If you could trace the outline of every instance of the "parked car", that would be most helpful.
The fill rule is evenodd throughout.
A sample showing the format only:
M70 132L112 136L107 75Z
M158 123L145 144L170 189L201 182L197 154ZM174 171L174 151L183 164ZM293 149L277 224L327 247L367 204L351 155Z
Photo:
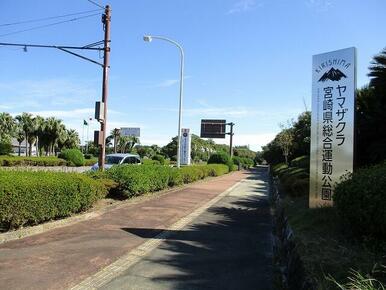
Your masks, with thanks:
M107 169L111 168L113 165L128 164L141 164L141 160L139 155L133 154L119 153L121 154L118 153L114 154L110 154L106 155L104 168ZM99 169L98 163L97 163L92 166L91 170L95 170L95 171Z

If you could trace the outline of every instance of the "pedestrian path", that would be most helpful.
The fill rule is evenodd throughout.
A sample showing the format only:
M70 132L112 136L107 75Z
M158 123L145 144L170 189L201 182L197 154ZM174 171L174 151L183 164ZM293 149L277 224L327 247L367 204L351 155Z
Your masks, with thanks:
M163 230L169 228L206 205L241 180L251 178L253 174L245 172L236 172L224 176L193 184L181 189L138 203L115 209L95 218L65 227L22 239L8 242L0 245L0 289L67 289L75 287L134 250L155 237L159 237ZM109 287L107 278L102 286ZM198 219L203 218L199 214Z
M229 289L239 290L248 289L270 290L272 286L272 268L271 219L267 193L267 174L266 169L260 168L227 193L220 199L196 218L194 222L178 230L166 231L167 237L152 251L113 279L107 278L107 282L99 288L106 290L125 289L216 289L224 290ZM141 237L147 237L152 232L152 228L129 228L125 231Z

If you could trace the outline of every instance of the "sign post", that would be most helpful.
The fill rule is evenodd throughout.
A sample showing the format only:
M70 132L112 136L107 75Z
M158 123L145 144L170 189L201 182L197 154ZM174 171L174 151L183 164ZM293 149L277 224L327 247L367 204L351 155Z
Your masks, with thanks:
M312 91L311 145L310 160L310 181L309 206L312 208L323 206L332 206L332 197L334 193L335 184L339 181L341 176L353 170L354 146L354 126L355 104L356 74L356 48L348 48L340 50L313 56Z
M191 138L190 129L181 129L181 140L180 153L181 159L180 164L183 165L190 165L191 163Z

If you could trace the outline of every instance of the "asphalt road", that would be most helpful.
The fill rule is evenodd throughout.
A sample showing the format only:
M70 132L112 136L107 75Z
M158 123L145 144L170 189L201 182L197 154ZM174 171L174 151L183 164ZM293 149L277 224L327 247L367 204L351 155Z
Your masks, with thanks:
M254 173L250 174L236 187L187 226L179 230L168 232L168 238L155 249L101 288L106 290L111 289L182 289L186 290L193 289L252 289L267 290L272 289L272 265L271 218L267 194L268 190L267 173L266 168L260 167ZM142 238L154 237L154 228L126 228L125 231Z

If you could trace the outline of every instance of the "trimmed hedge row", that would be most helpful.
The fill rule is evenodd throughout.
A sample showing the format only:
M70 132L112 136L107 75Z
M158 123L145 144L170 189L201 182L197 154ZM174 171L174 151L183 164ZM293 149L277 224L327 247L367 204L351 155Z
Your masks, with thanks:
M51 157L34 157L12 156L0 156L0 166L67 166L67 161L53 156Z
M9 171L0 170L0 223L10 229L19 227L28 224L37 224L52 219L69 216L73 213L81 212L91 207L94 202L103 197L106 193L106 188L102 183L91 178L83 174L55 172Z
M254 166L254 162L253 159L244 157L234 156L232 158L233 163L238 166L240 165L243 168L249 168Z
M127 197L139 195L148 192L152 192L164 189L165 188L192 182L202 179L209 176L219 176L229 172L228 166L220 164L213 164L209 165L202 165L181 167L180 169L158 165L126 165L114 166L110 169L103 172L89 172L88 175L94 178L101 179L112 179L116 184L116 186L111 187L113 192L117 191Z
M0 156L0 166L10 167L15 166L75 166L72 162L64 160L64 159L53 156L41 157L33 157L13 156L9 156L3 155L5 156ZM83 166L91 166L97 162L97 157L92 159L86 159Z

